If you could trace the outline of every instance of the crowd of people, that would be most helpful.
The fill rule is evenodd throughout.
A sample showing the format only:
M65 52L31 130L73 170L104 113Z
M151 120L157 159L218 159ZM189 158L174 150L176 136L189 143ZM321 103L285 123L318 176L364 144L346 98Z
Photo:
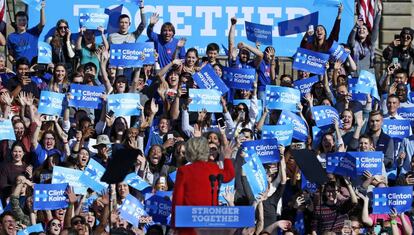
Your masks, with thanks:
M195 48L186 49L186 38L176 38L174 24L164 22L159 33L153 31L160 18L155 11L146 23L143 3L139 6L142 20L136 29L130 29L131 18L127 15L119 16L119 31L107 36L103 27L92 30L81 27L77 39L71 33L76 30L64 19L58 20L53 34L47 41L52 47L52 64L37 64L37 50L39 37L45 25L47 8L46 2L42 0L39 25L28 29L28 15L24 12L16 12L14 21L15 32L0 37L0 44L7 46L7 56L0 56L0 105L1 121L11 119L16 140L0 139L0 196L4 211L0 216L0 234L15 234L20 230L41 223L45 231L30 234L127 234L195 234L196 230L175 228L174 223L174 206L179 205L211 205L208 172L223 173L225 183L234 178L234 190L226 189L224 195L226 202L212 202L229 206L254 206L256 227L227 230L228 234L413 234L414 211L400 212L393 210L385 214L372 214L372 192L374 188L401 185L414 185L414 139L412 135L399 142L383 132L383 121L387 119L405 119L397 113L399 107L414 107L409 91L414 88L413 49L412 45L414 30L406 26L384 50L382 55L388 64L386 71L380 71L381 77L376 78L381 100L374 99L369 93L364 101L351 99L348 77L357 77L362 70L375 73L375 51L382 9L381 1L377 4L373 27L369 29L362 19L357 20L344 47L350 54L344 63L333 61L326 65L327 71L300 101L296 115L306 123L309 138L305 142L293 139L291 146L279 146L280 162L263 164L267 175L268 188L258 197L254 196L242 166L245 162L246 153L240 147L243 142L262 138L262 125L276 125L282 110L270 110L264 105L263 111L259 113L258 102L264 102L266 86L273 85L294 88L294 81L310 78L314 75L306 71L298 71L298 77L288 74L279 74L277 51L279 45L263 47L259 44L235 43L235 28L238 18L232 17L229 35L228 60L219 60L219 46L214 41L207 46L205 56L201 57ZM171 223L161 225L147 216L141 216L138 228L120 216L118 210L127 196L132 195L144 203L145 194L124 182L110 185L106 192L98 192L88 189L87 195L76 195L70 187L66 192L69 207L53 210L33 210L34 184L50 184L54 167L58 166L84 171L92 158L105 168L109 168L116 149L130 149L138 152L133 164L123 167L126 173L134 172L153 187L150 193L173 190ZM384 153L383 174L375 175L367 171L360 177L354 178L328 173L328 182L312 190L303 187L303 175L292 154L293 149L308 149L313 151L322 168L326 169L327 155L334 152L357 151L364 152L379 151ZM231 89L230 94L223 94L221 102L223 109L221 113L189 112L189 89L199 89L192 76L207 65L211 65L217 75L223 78L223 66L245 69L255 69L257 78L250 90ZM63 116L51 116L37 113L41 91L64 93L69 101L73 97L69 90L72 84L80 84L105 87L101 109L80 108L65 106ZM136 42L138 38L146 38L153 43L156 51L156 61L141 68L122 68L109 64L110 45ZM339 36L342 8L340 4L334 25L329 34L322 24L306 32L299 47L326 54ZM137 93L140 97L141 116L115 116L106 106L108 94ZM311 136L315 124L310 109L320 104L335 107L341 119L323 131L319 142ZM102 38L102 44L97 44L96 31ZM177 171L176 185L170 174ZM247 101L233 105L235 98ZM394 170L396 177L389 177ZM12 64L6 68L6 60ZM197 200L205 196L208 200Z

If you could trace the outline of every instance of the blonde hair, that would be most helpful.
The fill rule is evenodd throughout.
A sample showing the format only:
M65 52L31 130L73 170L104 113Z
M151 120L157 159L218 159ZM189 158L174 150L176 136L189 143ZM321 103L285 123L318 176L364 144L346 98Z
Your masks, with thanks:
M193 137L187 141L185 145L186 151L186 158L188 162L203 161L208 161L209 154L209 150L208 141L205 137Z

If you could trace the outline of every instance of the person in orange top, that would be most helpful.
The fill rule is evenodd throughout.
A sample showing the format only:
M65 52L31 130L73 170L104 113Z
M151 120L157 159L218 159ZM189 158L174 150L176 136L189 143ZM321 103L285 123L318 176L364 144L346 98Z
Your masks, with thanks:
M227 147L224 152L224 169L220 169L216 162L208 161L209 157L209 149L208 140L203 137L193 137L186 144L186 157L188 162L192 163L178 168L174 189L172 205L172 215L173 227L175 227L175 207L184 205L203 206L218 205L217 194L217 181L214 182L215 188L212 196L211 190L210 175L215 175L222 174L224 183L231 181L234 177L235 174L231 158L232 146ZM196 230L189 228L191 229L177 228L178 234L196 234Z

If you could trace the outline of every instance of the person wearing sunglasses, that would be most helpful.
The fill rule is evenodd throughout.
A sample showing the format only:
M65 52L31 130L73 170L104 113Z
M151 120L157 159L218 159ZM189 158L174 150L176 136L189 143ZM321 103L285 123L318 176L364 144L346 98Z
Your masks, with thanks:
M393 62L394 64L398 59L398 63L403 70L408 74L414 71L413 68L414 48L412 48L412 44L414 33L414 29L407 27L403 27L399 35L395 35L394 40L384 49L383 54L384 59L389 63Z
M61 19L57 21L54 33L52 37L47 40L51 46L52 50L52 62L55 64L60 63L64 64L69 73L72 71L72 60L75 56L74 47L71 40L71 31L69 28L68 22L64 19Z
M61 231L62 227L62 226L61 222L57 219L53 219L49 221L47 227L47 235L59 235Z

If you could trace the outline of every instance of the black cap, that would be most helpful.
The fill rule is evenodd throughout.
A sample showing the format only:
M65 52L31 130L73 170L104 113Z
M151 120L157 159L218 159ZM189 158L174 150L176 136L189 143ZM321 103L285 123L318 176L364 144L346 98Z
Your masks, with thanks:
M407 34L411 36L411 38L413 38L414 32L414 30L408 27L403 27L400 33L400 36Z

